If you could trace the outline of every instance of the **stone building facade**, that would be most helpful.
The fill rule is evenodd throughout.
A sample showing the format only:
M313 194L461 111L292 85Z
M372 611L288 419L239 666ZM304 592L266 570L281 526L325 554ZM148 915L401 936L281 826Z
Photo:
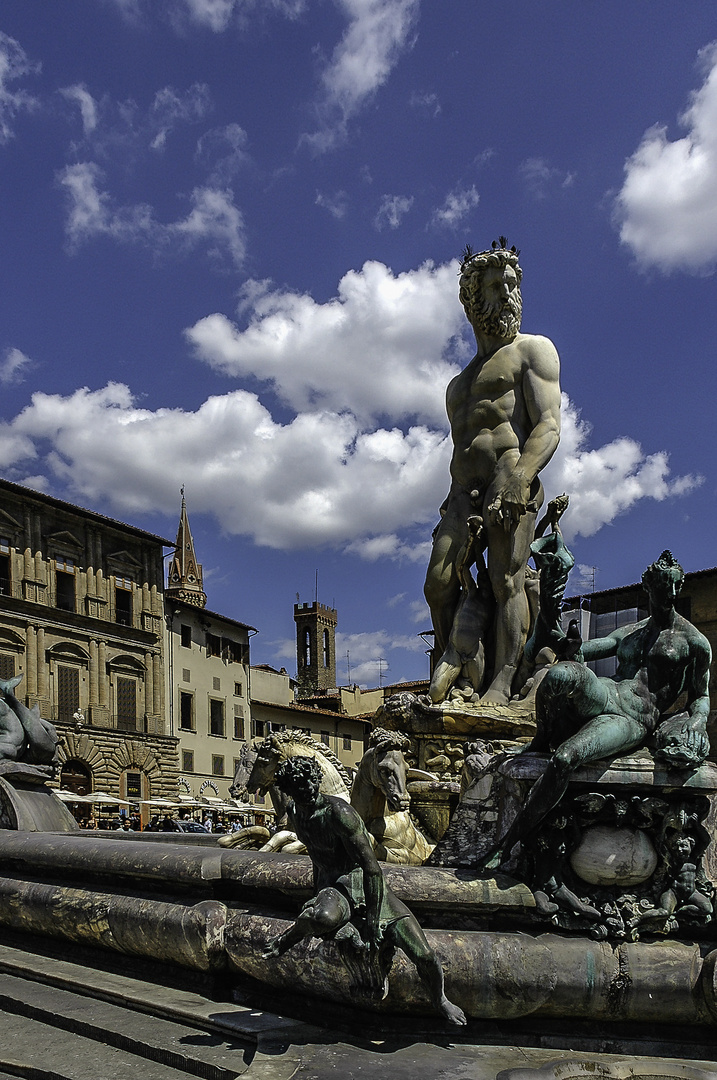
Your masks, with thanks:
M165 592L168 730L178 738L180 763L179 794L227 800L239 756L250 727L249 637L255 632L253 627L208 610L201 565L197 560L185 500L183 495L174 554L170 562Z
M1 479L0 540L0 679L23 674L17 692L29 706L37 704L43 717L54 722L62 738L60 784L80 793L101 790L132 801L175 793L177 774L177 741L165 731L163 549L169 542L155 535Z

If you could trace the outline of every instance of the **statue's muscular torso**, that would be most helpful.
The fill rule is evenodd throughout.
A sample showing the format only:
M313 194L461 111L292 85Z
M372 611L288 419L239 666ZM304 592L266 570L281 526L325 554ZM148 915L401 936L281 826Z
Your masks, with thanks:
M499 460L509 451L517 458L534 426L529 414L523 384L526 375L536 359L539 366L546 339L519 333L512 342L501 347L486 359L477 356L448 385L446 400L454 448L451 467L453 481L466 490L477 488L484 491L495 476Z

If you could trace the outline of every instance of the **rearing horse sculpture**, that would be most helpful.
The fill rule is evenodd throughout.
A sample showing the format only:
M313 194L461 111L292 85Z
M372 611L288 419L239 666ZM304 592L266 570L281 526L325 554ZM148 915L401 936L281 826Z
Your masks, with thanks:
M362 818L373 839L376 857L388 863L404 865L422 865L432 852L434 847L415 826L409 812L410 800L406 784L408 768L403 752L409 745L409 739L400 733L376 727L370 736L368 749L361 761L351 789L351 803Z

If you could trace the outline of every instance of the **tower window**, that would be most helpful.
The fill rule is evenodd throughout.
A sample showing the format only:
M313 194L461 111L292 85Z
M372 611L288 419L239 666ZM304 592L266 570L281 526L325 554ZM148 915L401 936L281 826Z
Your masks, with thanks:
M310 631L307 627L304 631L303 658L304 666L309 667L311 664L311 646Z
M330 667L330 638L328 629L324 629L323 634L323 667Z

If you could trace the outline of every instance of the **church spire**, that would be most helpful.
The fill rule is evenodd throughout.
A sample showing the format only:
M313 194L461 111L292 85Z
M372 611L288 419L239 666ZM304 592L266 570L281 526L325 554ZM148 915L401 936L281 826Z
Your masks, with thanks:
M174 555L169 566L168 583L165 595L196 607L202 608L206 607L207 597L203 590L202 567L197 561L186 508L184 485L181 489L182 500L180 518Z

